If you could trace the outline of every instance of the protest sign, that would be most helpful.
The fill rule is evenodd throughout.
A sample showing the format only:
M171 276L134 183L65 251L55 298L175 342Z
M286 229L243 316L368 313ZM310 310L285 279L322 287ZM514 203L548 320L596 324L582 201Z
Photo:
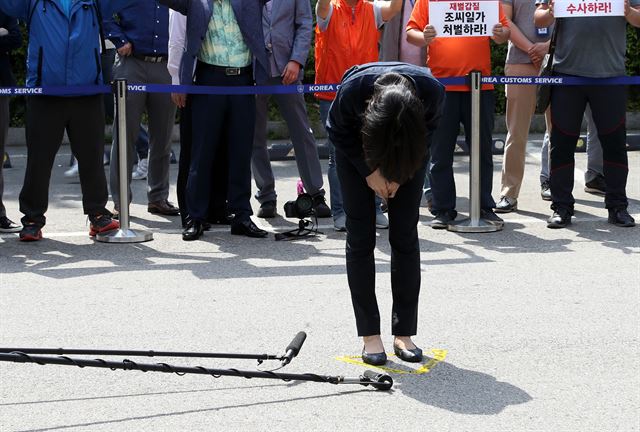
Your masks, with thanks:
M459 1L449 0L429 0L429 21L435 28L437 33L437 37L466 37L491 36L494 25L499 23L499 5L498 1L492 0L463 0Z
M614 16L624 16L624 4L623 0L556 0L554 3L554 14L556 18L579 17L591 17Z

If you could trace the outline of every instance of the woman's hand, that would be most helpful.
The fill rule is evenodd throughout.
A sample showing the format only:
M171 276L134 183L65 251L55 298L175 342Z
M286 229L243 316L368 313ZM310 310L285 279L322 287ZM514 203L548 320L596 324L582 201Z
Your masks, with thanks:
M389 199L394 198L400 185L399 183L393 181L391 182L387 182L388 197Z
M386 179L382 175L379 169L377 169L372 173L366 177L366 181L369 187L379 196L385 200L389 198L389 194L388 183Z

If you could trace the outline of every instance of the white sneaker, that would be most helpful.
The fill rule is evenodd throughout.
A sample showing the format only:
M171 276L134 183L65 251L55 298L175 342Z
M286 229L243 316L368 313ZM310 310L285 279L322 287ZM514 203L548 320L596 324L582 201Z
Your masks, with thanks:
M334 227L335 231L342 232L346 231L346 214L343 213L338 216L334 219Z
M148 158L144 158L146 159L140 159L135 170L134 171L132 175L132 179L135 180L143 180L147 178L148 170Z
M68 178L72 178L80 176L79 175L78 168L78 164L77 160L74 159L74 161L70 168L64 172L64 176Z
M386 215L383 213L377 213L376 216L376 228L379 229L388 229L389 225L388 219Z

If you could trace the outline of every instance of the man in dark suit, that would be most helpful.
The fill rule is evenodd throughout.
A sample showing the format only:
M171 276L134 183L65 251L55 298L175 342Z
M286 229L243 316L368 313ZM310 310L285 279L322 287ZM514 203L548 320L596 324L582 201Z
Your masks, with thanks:
M211 183L211 167L217 151L227 145L229 171L228 194L228 209L234 216L231 222L231 234L253 237L267 237L267 232L257 227L250 218L252 212L250 204L251 186L250 164L255 122L255 95L191 95L192 121L192 154L186 193L187 209L192 219L183 233L184 241L196 240L202 235L208 214ZM224 0L212 2L208 0L160 0L161 3L187 16L187 23L184 52L180 66L180 82L185 83L193 82L197 85L226 86L249 86L253 84L253 57L257 68L267 69L268 65L261 20L262 3L254 0Z
M11 51L20 47L22 39L17 20L9 17L0 11L0 87L6 87L15 86L16 82L12 74L10 66L9 55ZM5 152L5 146L8 136L8 131L10 118L9 111L9 96L0 96L0 232L16 232L20 231L21 227L6 217L6 210L2 202L3 188L4 184L2 171Z
M263 19L264 45L268 53L269 69L264 71L260 68L256 68L256 80L259 85L270 86L300 84L309 50L312 36L312 14L309 0L267 0L263 8ZM331 212L325 201L322 173L315 140L309 124L304 97L301 93L273 95L282 116L287 123L294 149L298 171L305 189L314 198L314 210L317 217L330 217ZM271 218L276 216L276 202L275 181L267 149L267 110L269 95L257 95L256 126L253 149L252 168L257 188L256 198L261 204L258 217Z

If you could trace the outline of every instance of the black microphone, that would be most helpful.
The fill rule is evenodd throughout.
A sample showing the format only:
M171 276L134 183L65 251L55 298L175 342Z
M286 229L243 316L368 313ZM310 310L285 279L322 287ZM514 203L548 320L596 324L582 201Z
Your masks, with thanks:
M297 356L307 336L305 332L299 332L293 339L290 343L285 350L285 354L282 358L282 366L289 364L293 358Z

